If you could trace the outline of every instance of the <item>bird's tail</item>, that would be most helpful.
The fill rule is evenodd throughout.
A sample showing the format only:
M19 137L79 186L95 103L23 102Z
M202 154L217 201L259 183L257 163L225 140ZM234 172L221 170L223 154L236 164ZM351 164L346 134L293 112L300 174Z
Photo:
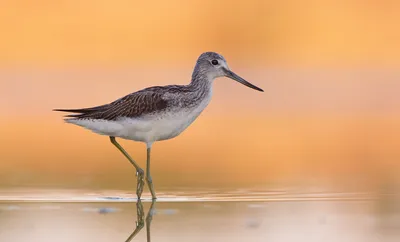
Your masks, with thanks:
M88 108L74 109L53 109L53 111L63 112L74 113L72 114L63 116L69 118L80 118L92 113L99 111L101 111L107 105L104 105L100 106Z

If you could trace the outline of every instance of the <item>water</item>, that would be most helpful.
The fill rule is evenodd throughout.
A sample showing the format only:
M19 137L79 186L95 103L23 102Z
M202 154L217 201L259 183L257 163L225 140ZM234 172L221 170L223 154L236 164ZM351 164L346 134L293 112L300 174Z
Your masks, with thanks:
M160 199L153 204L146 198L138 204L132 194L115 191L107 191L99 193L84 191L49 191L45 192L31 191L5 191L1 193L0 214L0 241L39 241L43 242L52 241L97 241L127 241L136 230L130 241L176 242L191 241L263 242L267 241L280 242L298 241L317 242L340 241L345 242L400 241L400 208L396 194L359 193L306 193L282 191L263 191L233 190L229 192L208 191L169 193L159 194Z

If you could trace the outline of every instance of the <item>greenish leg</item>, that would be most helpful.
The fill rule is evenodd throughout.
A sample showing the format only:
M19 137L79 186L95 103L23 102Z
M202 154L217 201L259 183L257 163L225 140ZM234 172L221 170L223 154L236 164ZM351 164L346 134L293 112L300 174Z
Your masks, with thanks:
M137 178L137 189L136 193L138 197L139 200L143 191L144 183L144 172L129 155L120 145L113 136L110 136L110 140L113 145L117 147L130 162L135 168L137 173L136 172Z
M146 176L146 180L150 191L152 196L152 199L155 200L156 198L156 197L152 181L152 178L150 172L150 159L151 147L148 146L147 149L147 159Z

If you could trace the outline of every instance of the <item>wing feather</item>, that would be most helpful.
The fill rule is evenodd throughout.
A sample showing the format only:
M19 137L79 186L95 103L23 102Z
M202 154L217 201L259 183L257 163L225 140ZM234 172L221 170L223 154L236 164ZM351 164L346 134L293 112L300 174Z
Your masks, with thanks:
M108 104L90 108L74 109L54 109L54 111L70 112L75 114L65 116L71 118L84 119L92 119L115 120L122 117L134 118L143 115L163 110L167 108L167 100L162 99L162 92L158 92L154 90L148 89L144 89L144 90L133 93L130 94L113 102Z

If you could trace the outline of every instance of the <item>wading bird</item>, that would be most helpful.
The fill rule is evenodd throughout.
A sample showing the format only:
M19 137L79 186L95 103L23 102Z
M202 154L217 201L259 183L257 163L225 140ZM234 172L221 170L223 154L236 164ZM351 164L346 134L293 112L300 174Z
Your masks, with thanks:
M89 108L75 109L55 109L54 111L70 112L74 114L67 115L65 121L69 123L84 127L98 134L109 136L111 143L120 150L136 169L137 181L137 189L136 193L139 200L146 180L153 199L157 199L154 189L150 172L150 156L152 144L157 141L165 140L173 138L177 136L189 126L200 114L210 102L212 95L212 85L214 80L219 77L228 77L251 88L262 92L263 90L248 82L230 70L224 57L218 53L212 52L205 52L199 56L193 72L191 82L187 85L177 85L157 86L149 87L127 95L108 104ZM147 146L146 178L143 171L139 166L120 145L116 140L116 137L135 141L144 142Z

